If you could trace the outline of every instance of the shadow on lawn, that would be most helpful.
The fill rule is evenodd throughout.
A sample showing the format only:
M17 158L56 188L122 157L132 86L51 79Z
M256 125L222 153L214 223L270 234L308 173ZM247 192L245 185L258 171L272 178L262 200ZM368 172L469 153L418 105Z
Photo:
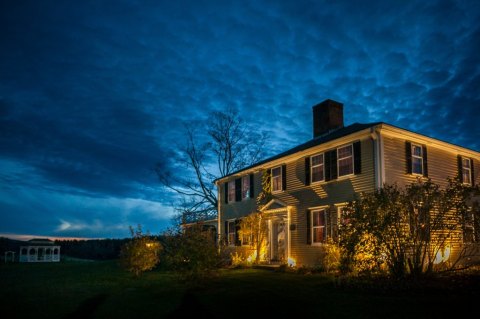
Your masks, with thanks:
M106 294L98 294L91 298L87 299L79 305L79 307L72 313L64 317L66 319L70 319L91 318L95 312L98 307L105 301L108 295Z
M167 318L185 318L193 316L201 318L217 318L209 311L199 302L197 297L191 292L187 291L183 297L180 306L171 313Z

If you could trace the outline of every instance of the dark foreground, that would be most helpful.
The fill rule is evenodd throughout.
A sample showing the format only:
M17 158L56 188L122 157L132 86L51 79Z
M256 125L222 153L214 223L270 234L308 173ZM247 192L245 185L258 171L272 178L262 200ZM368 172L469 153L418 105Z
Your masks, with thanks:
M337 278L324 275L304 275L251 269L245 270L223 270L218 277L204 284L193 287L179 282L171 273L158 271L146 273L138 280L120 269L115 262L64 262L57 264L0 264L0 310L2 318L184 318L188 317L201 318L294 318L298 317L325 318L441 318L456 317L474 313L480 301L480 274L475 273L443 277L421 282L393 282L382 280Z

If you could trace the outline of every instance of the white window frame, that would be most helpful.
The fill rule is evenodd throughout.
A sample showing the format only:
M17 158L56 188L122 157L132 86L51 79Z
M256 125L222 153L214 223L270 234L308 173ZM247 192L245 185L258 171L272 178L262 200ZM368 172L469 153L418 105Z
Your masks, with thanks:
M249 235L242 234L242 236L241 240L242 246L251 246L253 241L253 234L250 233ZM248 238L248 242L245 241L244 238Z
M242 200L245 200L250 198L250 186L251 188L250 181L250 175L246 175L242 177ZM248 188L246 190L245 187L245 180L248 184Z
M228 220L227 227L228 227L227 238L228 246L235 246L235 237L236 233L235 224L235 219L230 219L232 220ZM231 241L231 234L233 235L233 239ZM232 224L233 225L232 229L231 229L230 225ZM232 230L233 228L233 231L230 230Z
M321 182L325 181L325 162L324 153L320 153L310 156L310 183L312 184ZM321 166L322 168L322 173L323 171L322 178L322 179L317 181L313 181L313 169ZM322 164L313 165L313 157L318 157L316 156L321 156L322 158Z
M463 184L470 185L472 184L472 175L471 173L472 163L471 159L466 157L462 157L462 176ZM466 182L464 177L465 175L465 171L468 171L468 176L469 180L470 181ZM467 160L468 162L468 167L465 167L464 165L464 161Z
M415 175L423 176L424 170L423 158L424 154L423 153L423 149L422 145L420 145L412 143L411 146L411 160L412 174ZM421 171L420 173L414 172L414 158L416 159L420 159L421 167ZM421 156L415 155L414 154L414 148L416 147L420 148L421 152Z
M228 182L228 203L235 202L236 197L235 186L235 180L233 180ZM232 190L233 188L233 192Z
M353 144L347 144L336 149L337 153L337 176L338 178L343 177L354 175L355 170L354 166L355 164L354 157L354 153ZM340 166L339 164L340 160L344 160L349 158L351 158L352 162L352 169L351 173L343 175L340 175ZM350 147L351 149L351 155L349 156L340 158L339 155L339 150L346 147Z
M319 209L312 209L310 212L310 224L311 240L311 245L314 246L319 246L325 244L328 237L328 233L327 231L328 227L327 216L327 209L323 208ZM315 212L319 212L324 214L324 218L325 224L324 226L314 226L314 214ZM320 242L315 242L314 239L314 229L317 228L323 228L324 230L324 238L322 238Z
M277 193L283 191L283 187L282 182L283 184L282 167L280 166L278 166L271 169L271 185L272 193ZM279 180L279 183L280 187L278 190L274 190L274 178L273 172L275 169L279 169L280 173L277 177L274 177L280 179Z

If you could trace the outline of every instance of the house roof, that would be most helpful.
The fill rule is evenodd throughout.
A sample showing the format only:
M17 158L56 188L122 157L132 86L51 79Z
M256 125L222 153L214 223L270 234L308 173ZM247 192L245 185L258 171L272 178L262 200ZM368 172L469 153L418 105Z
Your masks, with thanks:
M476 154L480 154L478 151L471 149L435 138L433 138L393 125L383 122L363 123L356 123L326 133L286 151L268 158L236 171L215 180L214 183L218 181L264 164L308 149L313 147L319 145L344 137L378 125L385 126L402 130L404 132L409 132L433 140L448 144L448 145L458 147L464 150L470 151Z
M370 128L383 123L381 122L375 122L366 124L356 123L326 133L286 151L253 164L231 173L227 175L217 179L213 182L238 174L238 173L261 165L281 158L310 148L318 145L326 143L333 140L338 139L351 134Z

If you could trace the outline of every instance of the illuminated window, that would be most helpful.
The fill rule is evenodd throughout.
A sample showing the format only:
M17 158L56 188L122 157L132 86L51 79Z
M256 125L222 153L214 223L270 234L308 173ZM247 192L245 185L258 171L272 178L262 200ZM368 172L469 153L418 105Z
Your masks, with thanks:
M234 202L235 200L235 181L232 181L228 182L228 202Z
M338 148L337 151L338 174L339 177L348 175L353 174L354 170L353 163L353 148L352 144L347 146Z
M324 180L324 156L323 154L319 154L317 155L311 156L311 181L312 183L322 181Z
M229 221L228 224L228 245L235 245L235 222L233 221Z
M412 160L412 173L415 174L423 175L423 152L422 147L418 145L412 144L411 148Z
M242 177L242 199L246 199L250 197L250 176L248 175Z
M282 190L282 172L281 167L277 167L272 169L272 192L277 192Z
M326 212L323 208L322 210L314 210L311 212L312 224L311 222L312 228L312 244L316 244L324 242L326 239Z
M462 158L462 167L463 183L471 185L472 181L471 172L471 160L468 158Z

